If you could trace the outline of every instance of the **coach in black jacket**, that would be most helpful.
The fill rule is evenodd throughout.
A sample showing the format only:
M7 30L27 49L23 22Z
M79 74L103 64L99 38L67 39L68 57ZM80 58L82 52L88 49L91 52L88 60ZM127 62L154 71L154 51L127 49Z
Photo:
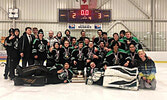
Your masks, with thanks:
M26 67L28 61L28 65L32 65L34 63L33 59L32 50L32 44L35 38L35 36L30 33L32 33L32 29L29 27L28 26L25 30L25 31L21 37L19 41L19 47L20 55L22 58L22 67Z

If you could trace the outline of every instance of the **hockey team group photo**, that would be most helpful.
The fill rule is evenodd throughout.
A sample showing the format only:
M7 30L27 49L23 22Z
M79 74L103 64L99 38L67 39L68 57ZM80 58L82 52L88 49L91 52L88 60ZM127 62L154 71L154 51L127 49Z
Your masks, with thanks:
M71 84L74 82L85 83L85 85L97 85L105 87L109 87L121 89L134 90L144 89L155 90L156 88L156 67L154 62L151 57L148 57L139 41L130 31L120 30L120 32L114 33L110 36L107 34L110 34L100 29L96 31L97 36L89 37L86 31L82 30L77 35L81 34L79 38L74 37L72 32L68 29L64 30L63 32L59 31L56 32L51 30L46 34L43 30L36 27L26 27L25 32L21 33L19 28L9 28L9 34L4 41L3 46L6 50L7 56L4 72L4 78L5 80L9 79L16 86L32 85L33 86L42 86L50 84ZM43 37L47 34L47 37Z

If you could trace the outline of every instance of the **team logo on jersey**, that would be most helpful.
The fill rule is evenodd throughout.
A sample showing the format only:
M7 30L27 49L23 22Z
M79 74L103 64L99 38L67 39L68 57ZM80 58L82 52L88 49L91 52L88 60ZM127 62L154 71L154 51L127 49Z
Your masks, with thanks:
M16 39L16 41L14 43L14 48L17 49L18 49L18 39Z
M38 51L40 52L44 52L45 50L45 45L44 44L40 44L38 45L39 49Z

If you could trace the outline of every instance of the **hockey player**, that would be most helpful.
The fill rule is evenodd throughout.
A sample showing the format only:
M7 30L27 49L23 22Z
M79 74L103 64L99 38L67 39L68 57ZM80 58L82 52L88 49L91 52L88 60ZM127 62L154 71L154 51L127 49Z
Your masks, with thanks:
M77 42L75 37L73 37L72 42L70 46L71 48L76 49L78 48L78 42Z
M110 42L111 38L107 36L107 32L102 32L102 34L103 40L105 44L105 47L108 47Z
M77 42L82 41L83 43L86 37L86 33L83 29L81 32L81 36L77 41Z
M84 47L88 47L90 40L90 39L86 37L84 40Z
M85 60L86 60L84 56L83 49L84 49L83 44L83 43L81 40L78 45L78 49L74 49L72 52L72 56L71 59L73 67L73 69L82 70L84 70L85 64Z
M72 42L73 37L69 34L71 34L70 30L66 29L65 32L65 34L66 36L62 38L62 43L64 44L65 41L68 40L71 46Z
M99 66L100 64L101 57L100 59L98 48L94 46L93 42L91 40L89 43L89 47L86 47L84 50L84 56L85 56L87 60L86 61L86 66L89 66L91 62L95 62L97 66L97 67L101 67Z
M129 44L131 43L135 44L136 49L139 49L137 50L142 49L141 43L140 45L138 38L137 40L137 38L132 36L132 33L128 31L128 32L125 33L126 38L125 36L124 38L125 46L125 50L129 50Z
M94 38L94 36L92 39L95 45L99 45L99 42L103 40L102 33L104 31L101 30L99 30L97 31L98 37Z
M9 75L11 80L13 80L13 79L15 76L15 70L17 65L19 65L20 57L19 48L18 47L19 41L19 37L20 31L17 27L14 32L14 38L13 39L9 38L9 41L13 43L12 44L11 52L12 50L11 55L11 62L10 71L10 75Z
M33 29L33 35L36 37L34 38L38 38L38 29L39 28L35 27Z
M126 60L125 59L127 58L127 54L124 50L120 49L119 48L119 43L116 41L114 41L111 47L112 47L112 50L109 52L107 54L104 61L105 67L106 68L108 66L120 65L123 66L125 64Z
M4 79L8 79L8 76L10 69L9 69L11 65L11 61L12 49L12 41L8 41L15 38L14 34L14 30L12 27L9 31L9 36L5 39L4 46L6 50L7 54L6 64L5 68ZM9 76L10 78L10 75Z
M104 41L100 41L100 43L98 47L99 51L99 55L101 59L100 62L100 67L104 66L103 65L103 62L106 55L108 51L108 49L109 48L105 47L105 42Z
M124 39L125 34L125 30L121 30L119 34L121 36L118 38L123 39Z
M60 46L61 45L57 42L56 42L52 45L54 46L50 48L48 52L49 52L47 55L47 66L50 67L54 66L55 64L59 64L63 63L62 60L62 52Z
M113 48L111 47L113 42L116 41L119 43L119 48L125 50L125 44L123 40L124 39L119 39L119 37L118 33L114 33L113 36L113 38L109 40L110 42L110 48Z
M42 29L41 28L38 32L38 39L36 39L34 40L32 48L33 48L32 52L35 60L34 59L35 65L42 65L42 67L45 60L46 60L47 54L46 54L48 49L47 44L48 43L47 40L44 39L43 36L44 38L44 33Z
M49 69L49 75L47 77L47 83L50 84L66 83L70 83L72 78L73 74L72 70L70 68L70 64L66 62L64 65L64 66L61 64L57 64Z
M62 53L63 52L62 57L62 61L61 61L63 65L66 61L67 62L70 64L71 60L71 54L73 50L70 46L69 48L70 42L67 40L65 40L64 43L64 45L61 49Z
M140 59L137 52L138 52L138 51L135 46L135 44L131 43L129 47L129 48L128 52L127 50L128 56L127 60L128 58L129 60L129 62L125 62L127 63L123 65L127 67L133 68L138 66L137 61Z
M60 31L58 31L56 36L55 37L55 38L60 45L62 45L62 32Z
M138 60L139 77L140 81L140 88L152 89L155 90L156 88L156 78L155 80L156 69L155 64L153 60L149 59L148 58L143 50L139 50L138 52L140 59L141 60Z

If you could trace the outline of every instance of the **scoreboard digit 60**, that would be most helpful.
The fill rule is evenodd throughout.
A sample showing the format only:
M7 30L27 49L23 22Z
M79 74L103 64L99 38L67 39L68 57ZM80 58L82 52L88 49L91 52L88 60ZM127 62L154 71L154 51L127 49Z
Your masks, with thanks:
M104 10L92 9L94 10L86 9L66 9L68 10L63 9L59 9L59 22L63 22L78 23L83 23L83 22L87 23L91 23L106 22L110 22L111 18L111 10Z

